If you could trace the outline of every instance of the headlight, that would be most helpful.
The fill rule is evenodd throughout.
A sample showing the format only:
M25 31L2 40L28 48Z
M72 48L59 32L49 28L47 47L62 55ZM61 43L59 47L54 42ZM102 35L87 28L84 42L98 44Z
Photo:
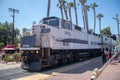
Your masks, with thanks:
M39 51L36 51L36 53L39 53Z

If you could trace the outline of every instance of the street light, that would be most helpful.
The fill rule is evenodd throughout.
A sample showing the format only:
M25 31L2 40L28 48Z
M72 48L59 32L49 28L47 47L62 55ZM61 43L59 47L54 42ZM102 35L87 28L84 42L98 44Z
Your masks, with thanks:
M14 23L15 13L19 13L19 10L14 9L10 8L9 8L9 12L12 12L14 14L10 17L13 17L13 22L12 35L12 45L14 45Z
M118 34L118 42L120 42L120 38L119 31L119 23L120 25L119 21L120 23L118 16L118 14L115 15L117 16L112 18L112 19L116 20L117 24Z

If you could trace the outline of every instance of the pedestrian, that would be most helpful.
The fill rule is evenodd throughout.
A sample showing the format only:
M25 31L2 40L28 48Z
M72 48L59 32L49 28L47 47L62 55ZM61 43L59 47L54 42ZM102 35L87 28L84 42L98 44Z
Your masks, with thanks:
M2 61L2 55L0 51L0 64Z
M101 52L102 58L102 62L105 63L106 61L104 50L104 48L101 48Z
M5 51L2 51L2 61L6 60L5 59Z
M106 61L110 60L109 59L109 54L108 47L106 47L105 54Z
M109 58L111 58L112 54L112 49L110 45L109 47Z

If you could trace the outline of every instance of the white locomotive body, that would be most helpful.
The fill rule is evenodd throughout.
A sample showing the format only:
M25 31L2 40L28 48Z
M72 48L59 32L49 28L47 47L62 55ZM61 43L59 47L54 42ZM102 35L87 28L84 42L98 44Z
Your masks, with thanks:
M65 63L73 61L78 61L87 57L92 57L101 55L100 52L101 48L104 47L108 46L112 44L113 44L114 40L103 35L99 35L92 32L88 32L84 29L76 25L75 25L68 21L55 17L51 17L47 18L43 18L40 23L41 24L36 25L36 24L32 26L33 33L33 37L28 39L27 43L25 38L24 37L21 41L21 49L23 52L23 54L27 53L31 54L35 53L37 54L38 52L39 61L30 60L30 61L32 64L33 65L29 65L29 69L34 70L39 70L44 67L50 66L54 66L56 65ZM39 68L34 67L33 64L35 65L36 64L40 66ZM38 48L38 51L33 51L34 48ZM32 47L33 48L32 51L28 50ZM22 65L24 69L24 67L26 65ZM27 44L27 48L26 46ZM24 62L23 64L25 64ZM30 40L31 39L33 40ZM34 63L35 62L37 63Z
M42 46L45 47L50 47L52 49L59 50L63 49L61 50L72 49L97 49L101 48L100 42L101 44L101 39L100 35L95 34L91 33L91 34L89 33L84 29L78 26L72 24L68 21L63 20L55 17L50 18L52 19L48 19L48 18L44 20L43 18L43 20L39 26L39 27L35 25L33 26L35 33L36 34L39 41L37 41L37 45L40 45L40 38L42 38ZM50 24L50 22L52 23L54 24ZM42 28L40 29L37 28ZM44 41L43 39L44 37Z

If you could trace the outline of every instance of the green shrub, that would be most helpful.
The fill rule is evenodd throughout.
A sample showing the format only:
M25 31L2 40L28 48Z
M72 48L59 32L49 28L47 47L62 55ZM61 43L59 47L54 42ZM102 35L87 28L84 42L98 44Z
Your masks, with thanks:
M12 55L6 54L5 56L5 60L6 62L10 62L14 61L14 56Z
M1 49L4 45L4 43L0 43L0 47Z
M6 54L5 57L5 61L8 62L16 61L16 62L20 61L21 55L21 53L16 53L12 54Z
M19 61L21 57L21 53L15 53L14 55L14 59L15 61Z

